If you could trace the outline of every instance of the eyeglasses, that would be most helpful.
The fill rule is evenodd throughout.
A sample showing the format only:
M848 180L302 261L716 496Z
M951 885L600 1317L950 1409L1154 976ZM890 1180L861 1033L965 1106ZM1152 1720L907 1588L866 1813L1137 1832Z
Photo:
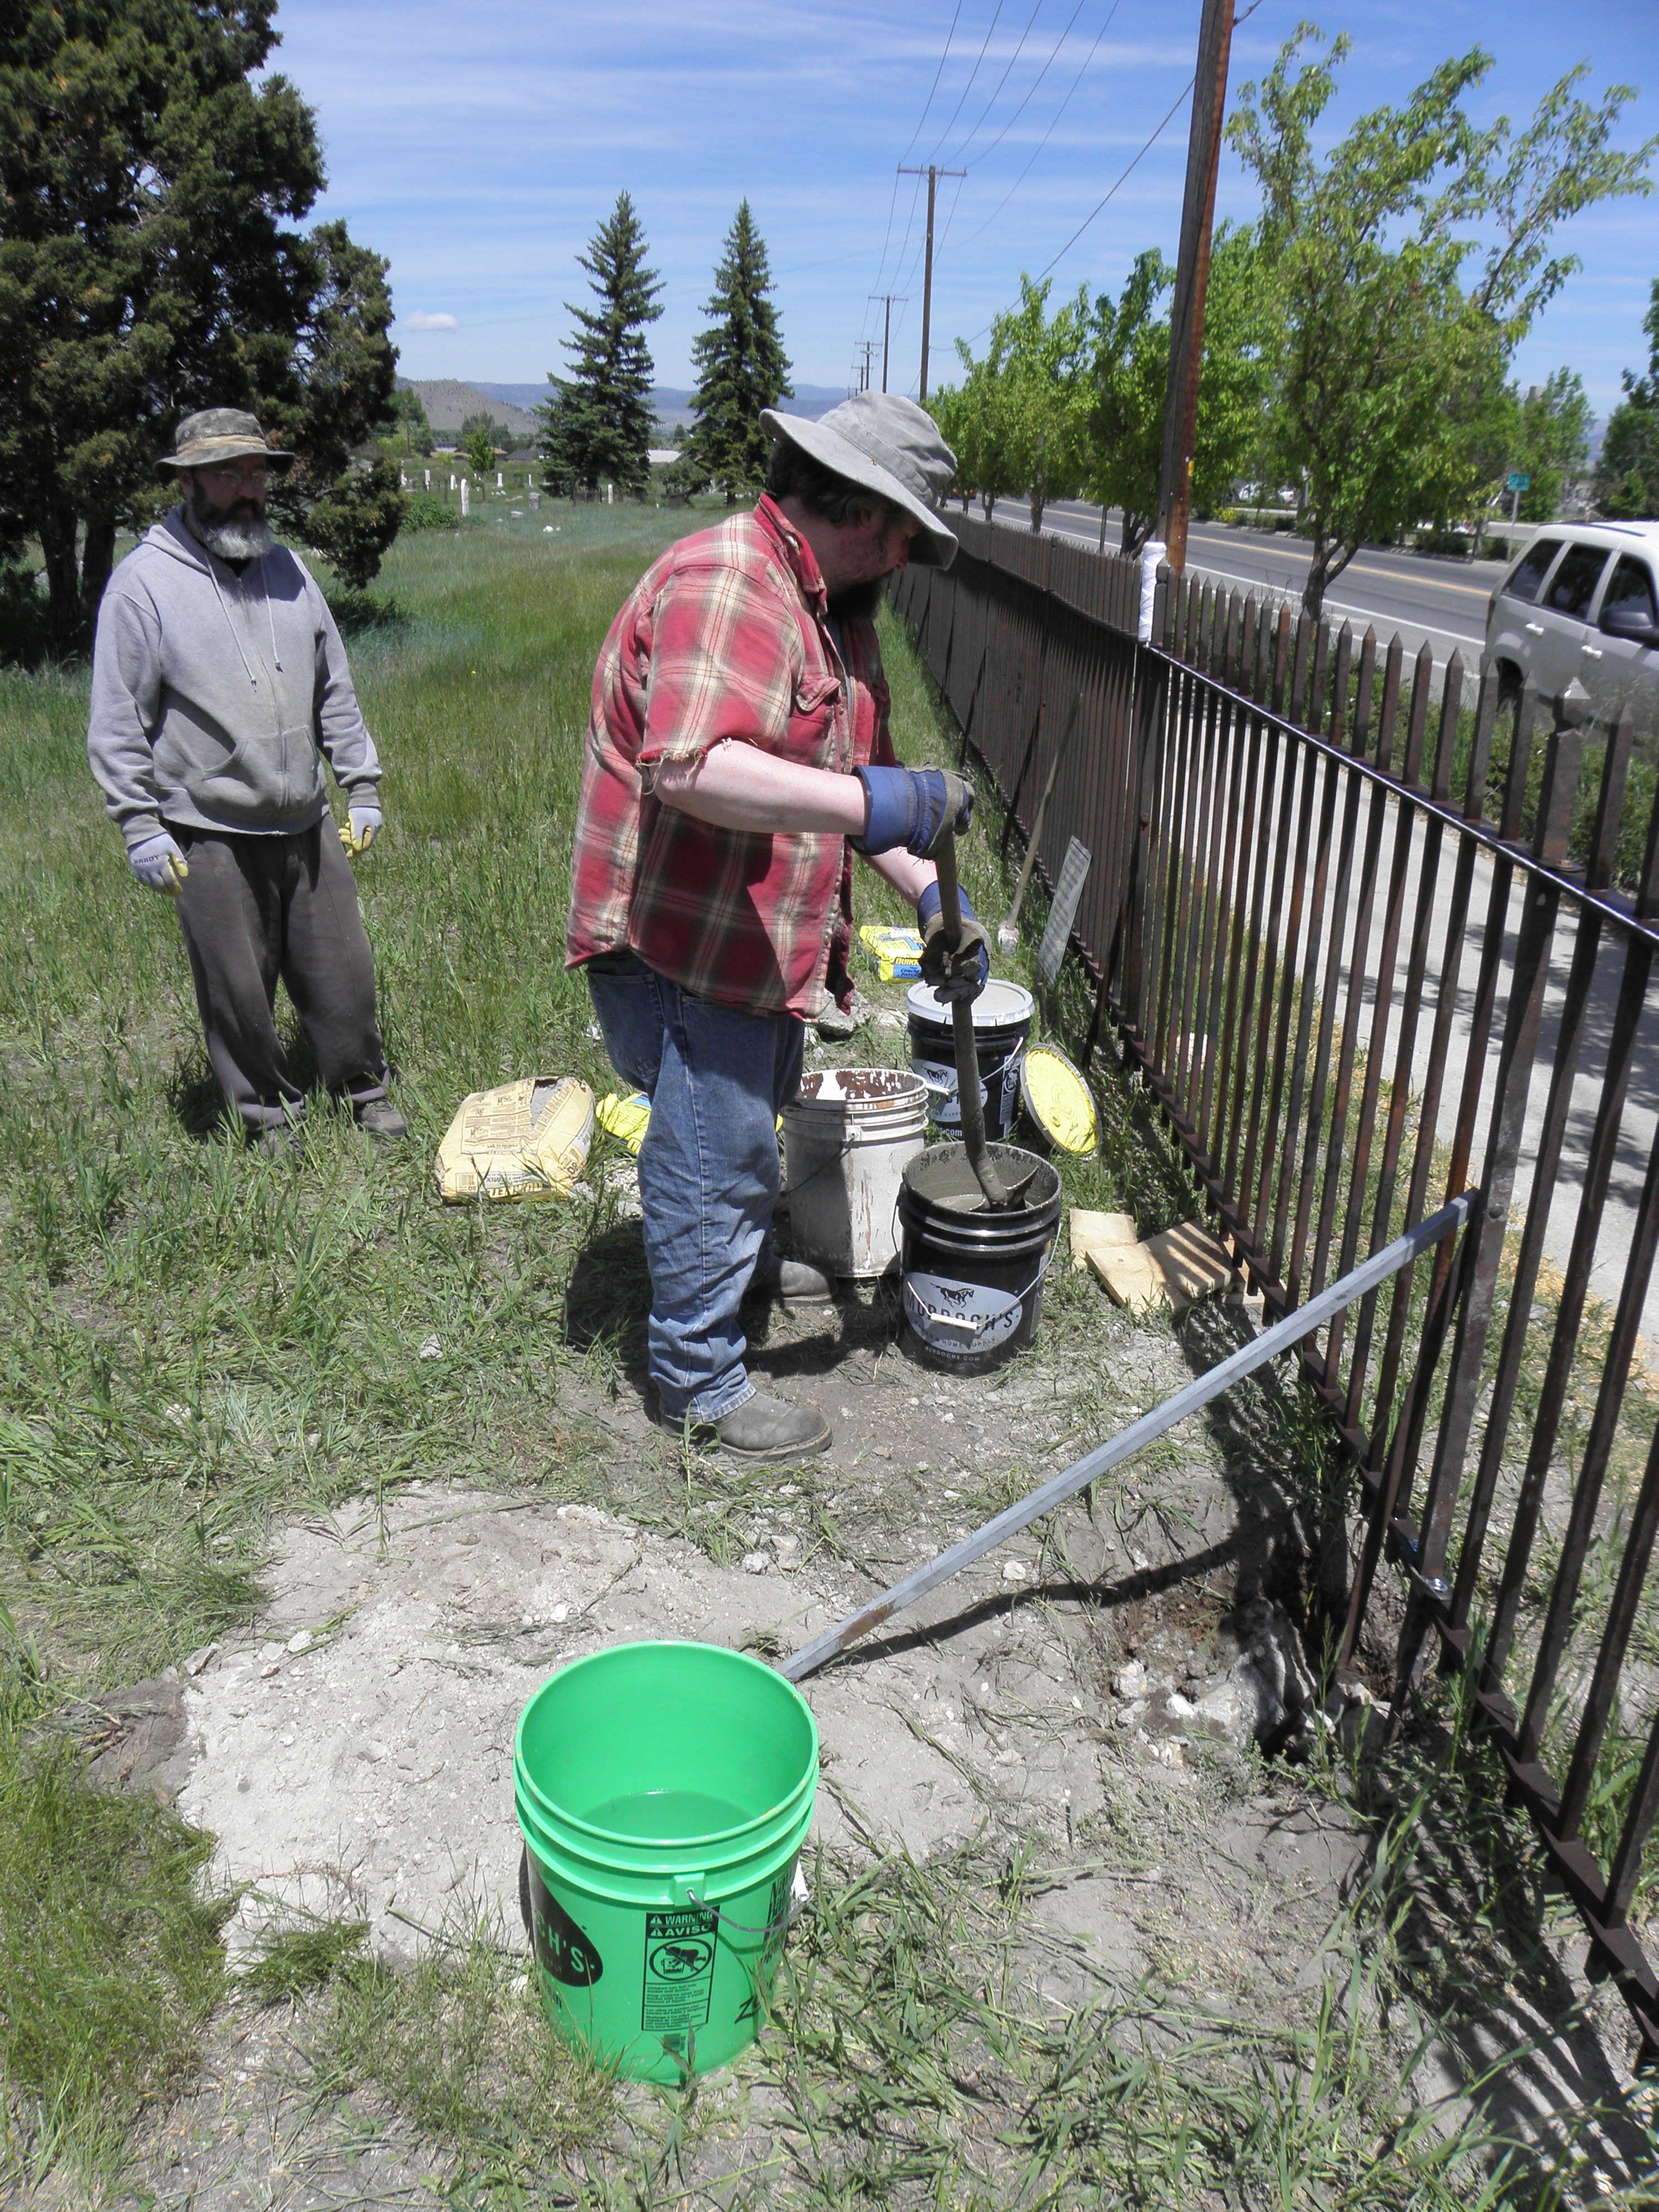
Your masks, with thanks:
M263 459L249 458L199 468L193 472L222 489L246 481L253 483L263 488L267 481L267 463Z

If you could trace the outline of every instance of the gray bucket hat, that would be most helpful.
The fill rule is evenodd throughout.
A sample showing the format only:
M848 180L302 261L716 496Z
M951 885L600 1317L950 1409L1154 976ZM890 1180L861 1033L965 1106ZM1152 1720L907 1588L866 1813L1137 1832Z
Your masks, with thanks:
M957 459L926 410L907 398L870 391L855 395L814 422L769 409L761 412L761 425L774 441L783 437L834 473L877 495L917 520L923 526L912 547L911 559L920 564L949 568L955 556L958 543L938 510L956 475Z
M174 453L159 458L157 466L165 470L205 468L240 458L256 454L285 468L295 459L294 453L269 445L254 416L245 410L222 406L197 411L182 419L176 428Z

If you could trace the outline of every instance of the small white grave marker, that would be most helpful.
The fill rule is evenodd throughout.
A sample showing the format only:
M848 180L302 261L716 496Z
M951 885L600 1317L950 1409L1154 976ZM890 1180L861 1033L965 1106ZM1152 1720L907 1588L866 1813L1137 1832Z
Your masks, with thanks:
M469 515L470 507L469 485L468 480L463 476L460 484L460 508L462 516L465 520Z
M1062 962L1082 890L1091 864L1091 853L1073 836L1068 845L1036 963L1039 978L1045 986L1052 984Z

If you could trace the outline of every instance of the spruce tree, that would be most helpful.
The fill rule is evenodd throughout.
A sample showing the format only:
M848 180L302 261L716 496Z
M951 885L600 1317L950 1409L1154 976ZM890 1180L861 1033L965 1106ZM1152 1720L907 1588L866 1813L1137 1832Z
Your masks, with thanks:
M663 289L656 271L645 267L646 241L629 192L624 190L578 263L588 274L599 311L566 303L578 326L576 336L564 342L574 370L568 380L549 375L556 389L542 409L546 489L557 491L578 483L594 492L602 481L611 480L622 490L643 495L649 481L648 452L654 416L649 399L654 369L644 331L664 312L655 295Z
M746 198L739 206L715 273L714 294L704 311L712 325L692 343L698 382L693 404L696 419L682 465L724 491L728 506L757 495L764 479L770 446L758 422L761 410L793 395L775 307L768 295L773 287L765 245L757 231Z

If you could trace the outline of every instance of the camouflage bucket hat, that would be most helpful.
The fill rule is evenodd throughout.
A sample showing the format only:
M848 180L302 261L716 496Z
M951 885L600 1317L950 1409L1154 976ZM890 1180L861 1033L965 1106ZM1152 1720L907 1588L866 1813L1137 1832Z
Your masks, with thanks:
M270 446L252 413L228 407L203 410L184 417L176 428L174 453L159 458L157 466L165 470L206 468L240 458L258 455L286 470L295 459L293 453Z

